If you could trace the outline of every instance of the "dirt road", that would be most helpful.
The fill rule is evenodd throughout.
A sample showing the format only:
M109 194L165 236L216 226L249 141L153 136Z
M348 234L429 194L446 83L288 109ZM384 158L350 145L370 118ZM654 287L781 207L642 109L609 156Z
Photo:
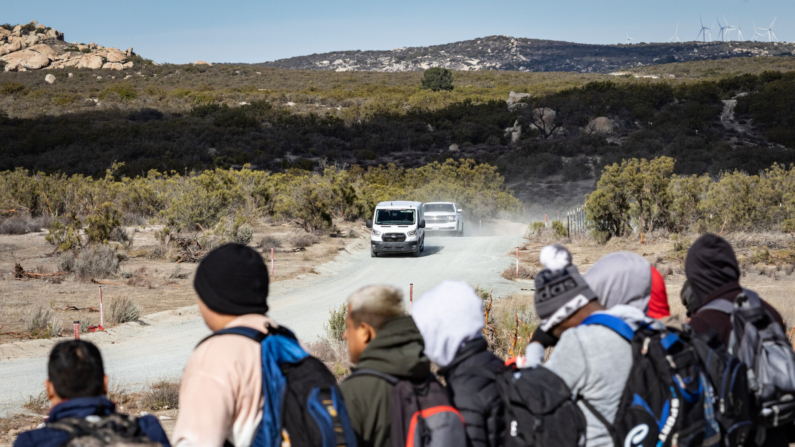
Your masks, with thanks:
M317 269L318 274L308 274L299 279L274 283L271 288L269 314L282 324L292 329L301 340L310 341L323 334L323 324L327 321L329 309L342 303L351 292L364 285L380 283L390 284L404 290L408 302L409 284L413 282L415 299L444 279L464 280L494 291L494 297L506 296L522 288L530 288L530 283L515 283L501 278L499 274L513 262L507 254L520 243L523 226L507 224L503 236L454 238L448 237L429 237L426 241L426 250L420 258L401 256L370 258L368 242L363 239L357 249L344 253ZM84 337L98 344L104 356L107 372L112 382L133 389L161 378L175 378L179 376L191 351L198 341L209 333L200 318L196 306L158 313L142 318L142 323L130 323L113 328L104 333L91 334ZM46 356L54 341L42 340L0 345L0 414L18 412L29 396L41 392L46 374Z

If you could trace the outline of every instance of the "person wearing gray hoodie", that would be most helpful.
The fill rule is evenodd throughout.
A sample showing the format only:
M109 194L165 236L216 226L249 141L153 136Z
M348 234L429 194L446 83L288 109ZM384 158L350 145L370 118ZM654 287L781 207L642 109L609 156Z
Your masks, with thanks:
M559 339L548 360L543 366L560 377L570 389L586 419L586 447L613 446L613 441L607 428L588 407L592 407L613 424L633 362L631 346L627 340L612 329L598 324L582 324L589 316L601 314L617 317L636 331L641 324L650 321L639 308L624 304L617 304L608 309L598 301L598 297L571 262L571 254L561 245L545 246L541 253L541 261L546 268L536 276L535 306L538 315L542 320L538 330ZM535 367L542 363L545 348L539 343L528 344L524 367ZM622 293L616 289L613 297L618 298Z
M497 377L506 367L488 348L487 342L482 336L484 322L482 302L470 285L464 282L446 280L421 296L413 305L412 316L425 342L425 355L440 368L438 374L444 377L453 404L464 418L468 447L493 447L502 445L504 433L504 406L495 382Z

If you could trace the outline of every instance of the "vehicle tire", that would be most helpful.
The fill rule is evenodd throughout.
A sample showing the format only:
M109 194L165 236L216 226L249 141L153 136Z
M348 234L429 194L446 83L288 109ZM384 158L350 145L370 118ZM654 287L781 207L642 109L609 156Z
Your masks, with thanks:
M464 231L464 227L463 223L462 223L460 231L456 233L456 236L459 237L463 237Z
M421 253L422 249L421 245L420 247L418 247L416 251L412 253L412 256L415 257L419 257Z
M371 248L371 257L376 258L374 257L378 257L378 254L374 251Z

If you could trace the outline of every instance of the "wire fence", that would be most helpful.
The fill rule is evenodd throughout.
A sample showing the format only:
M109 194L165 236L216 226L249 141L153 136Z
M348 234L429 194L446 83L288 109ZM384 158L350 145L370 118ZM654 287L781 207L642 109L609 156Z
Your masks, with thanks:
M566 220L567 236L569 237L587 234L586 221L586 212L583 205L567 212L566 213Z

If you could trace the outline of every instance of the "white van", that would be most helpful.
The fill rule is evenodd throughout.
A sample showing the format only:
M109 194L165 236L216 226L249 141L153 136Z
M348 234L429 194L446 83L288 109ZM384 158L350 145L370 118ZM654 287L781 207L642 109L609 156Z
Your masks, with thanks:
M424 249L425 233L425 224L422 202L399 201L379 202L375 208L373 220L367 220L367 227L371 229L371 257L376 257L380 254L391 253L411 253L417 258Z

